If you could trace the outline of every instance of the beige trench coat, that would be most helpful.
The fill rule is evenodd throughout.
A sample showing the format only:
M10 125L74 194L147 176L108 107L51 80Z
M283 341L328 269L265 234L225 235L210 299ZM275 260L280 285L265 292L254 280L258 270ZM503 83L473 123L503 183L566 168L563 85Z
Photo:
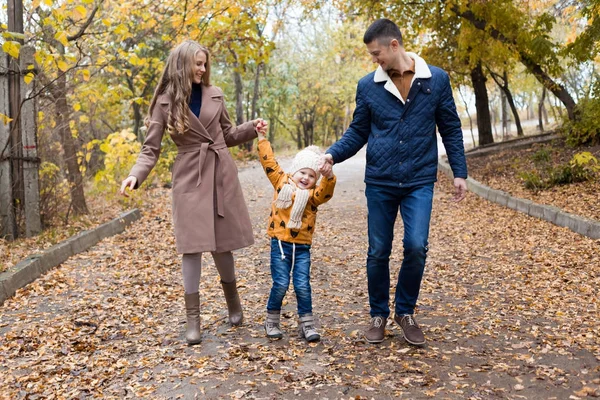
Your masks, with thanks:
M227 148L256 138L257 134L251 121L236 127L232 126L230 119L225 107L223 92L215 86L203 86L201 111L198 119L188 108L189 130L182 135L171 136L178 149L172 172L172 211L177 249L178 253L223 252L242 248L253 244L254 238L251 223L239 180L237 168ZM163 135L165 131L170 100L168 96L160 95L152 114L146 138L137 161L129 175L138 178L136 188L143 183L158 160Z

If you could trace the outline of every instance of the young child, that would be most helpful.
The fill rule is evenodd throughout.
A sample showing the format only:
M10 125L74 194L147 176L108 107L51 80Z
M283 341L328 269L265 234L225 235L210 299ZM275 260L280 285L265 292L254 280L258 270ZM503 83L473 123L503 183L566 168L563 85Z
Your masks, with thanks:
M265 325L266 337L277 339L284 337L280 325L280 314L283 300L289 286L291 274L297 299L299 319L299 336L311 342L320 340L320 336L315 328L312 307L310 279L310 250L316 219L317 207L332 198L337 178L331 172L316 185L320 177L318 165L320 156L317 146L310 146L299 152L295 157L289 174L284 172L275 159L270 143L261 131L259 135L258 150L261 164L275 189L267 233L271 238L271 259L270 264L273 283L268 301Z

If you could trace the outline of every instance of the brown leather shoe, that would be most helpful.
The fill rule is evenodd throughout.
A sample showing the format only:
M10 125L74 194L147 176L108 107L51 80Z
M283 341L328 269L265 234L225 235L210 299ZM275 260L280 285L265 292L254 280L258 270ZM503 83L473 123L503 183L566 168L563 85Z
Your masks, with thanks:
M402 330L405 339L409 344L417 346L421 346L425 345L426 341L423 333L420 327L417 323L413 316L409 314L400 315L394 314L394 320L399 326Z
M385 333L385 329L387 318L380 316L376 316L371 319L369 328L365 331L364 335L366 340L370 343L381 343L384 339Z

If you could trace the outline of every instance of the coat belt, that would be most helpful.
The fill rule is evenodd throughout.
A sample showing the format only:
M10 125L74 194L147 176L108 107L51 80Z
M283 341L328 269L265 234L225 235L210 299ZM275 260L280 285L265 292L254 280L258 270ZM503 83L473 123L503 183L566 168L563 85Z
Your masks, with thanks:
M212 142L205 142L198 144L182 145L178 147L178 154L198 152L200 153L198 159L198 172L199 174L196 187L197 187L201 184L202 176L202 171L208 149L212 151L216 154L218 162L220 162L220 155L219 150L228 148L225 142L216 143ZM221 169L216 165L215 165L217 212L218 216L224 217L224 184Z

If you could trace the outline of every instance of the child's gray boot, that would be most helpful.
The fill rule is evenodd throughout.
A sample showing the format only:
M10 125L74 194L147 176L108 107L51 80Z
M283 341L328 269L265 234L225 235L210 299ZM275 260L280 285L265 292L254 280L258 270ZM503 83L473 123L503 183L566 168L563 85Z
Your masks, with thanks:
M280 327L280 311L267 311L265 323L265 329L267 337L273 339L280 339L283 337L283 333Z
M320 336L316 329L314 325L314 318L311 312L307 314L299 315L299 334L301 338L305 338L309 342L315 342L320 340Z

